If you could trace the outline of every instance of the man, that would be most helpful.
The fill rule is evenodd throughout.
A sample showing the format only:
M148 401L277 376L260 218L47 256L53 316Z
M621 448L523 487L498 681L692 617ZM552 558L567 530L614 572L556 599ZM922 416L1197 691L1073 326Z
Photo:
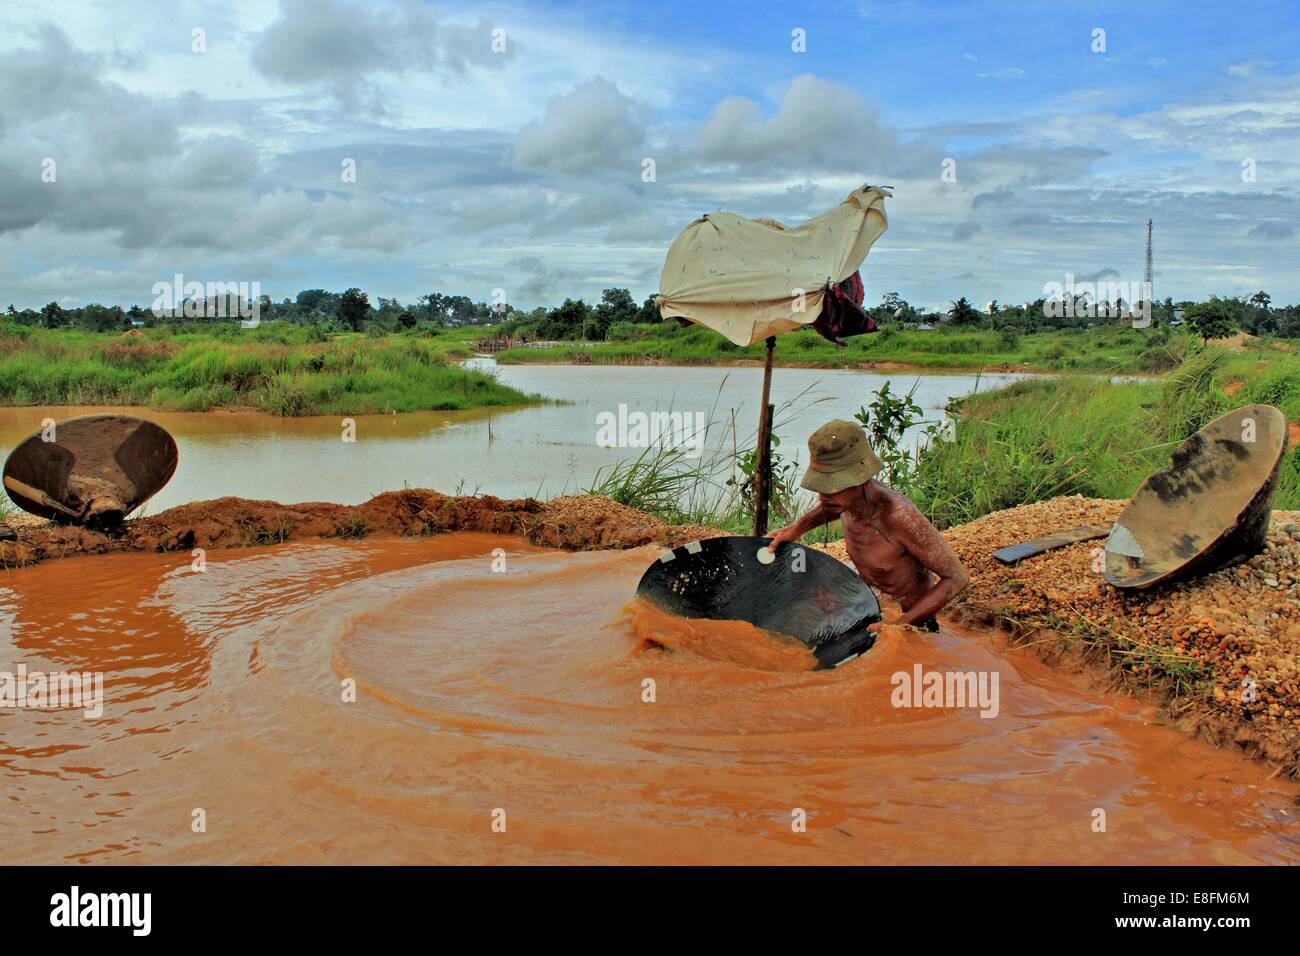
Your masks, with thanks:
M783 542L795 541L812 529L839 518L843 526L847 552L862 579L897 600L903 613L895 622L933 632L939 629L934 615L966 587L970 578L947 542L908 498L874 479L884 465L870 447L863 429L854 422L835 420L821 427L809 438L810 464L800 486L819 494L819 504L795 522L772 534L772 552ZM869 628L878 631L880 623Z

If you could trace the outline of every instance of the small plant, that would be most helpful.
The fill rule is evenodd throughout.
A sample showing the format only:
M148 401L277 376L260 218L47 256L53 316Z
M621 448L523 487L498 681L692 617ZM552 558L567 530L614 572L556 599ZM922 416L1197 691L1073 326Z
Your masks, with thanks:
M771 436L769 506L772 513L784 522L793 520L797 506L798 488L798 461L786 461L776 450L781 442L775 432ZM736 465L741 474L730 476L724 484L737 493L741 512L746 515L752 515L754 507L754 490L758 453L756 448L745 451L737 460Z
M256 522L250 518L241 522L246 540L250 546L269 546L283 543L290 539L295 524L287 518L279 517L272 524L268 525Z
M353 514L335 525L335 532L337 537L344 538L360 539L370 532L369 525L365 518L359 514Z
M888 380L873 396L873 401L865 408L860 408L854 417L866 428L871 446L885 465L880 476L883 483L906 493L914 481L917 458L904 444L906 432L917 425L927 425L925 432L928 440L933 440L939 433L941 425L938 421L925 421L923 409L914 400L913 396L919 383L919 379L906 394L900 396L891 393Z

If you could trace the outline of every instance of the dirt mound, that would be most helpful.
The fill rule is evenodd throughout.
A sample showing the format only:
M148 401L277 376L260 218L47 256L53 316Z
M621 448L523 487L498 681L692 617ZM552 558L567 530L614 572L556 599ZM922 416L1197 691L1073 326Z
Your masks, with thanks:
M129 521L113 536L24 516L9 520L20 540L0 543L0 565L19 566L54 557L127 551L162 551L255 546L312 538L359 538L374 535L419 535L465 530L524 535L536 545L575 550L631 548L654 542L670 546L723 533L698 526L670 526L655 518L605 498L590 496L564 497L545 502L528 499L503 500L491 496L454 497L423 489L409 489L380 495L363 504L352 506L316 502L291 505L232 497L185 504L154 515Z

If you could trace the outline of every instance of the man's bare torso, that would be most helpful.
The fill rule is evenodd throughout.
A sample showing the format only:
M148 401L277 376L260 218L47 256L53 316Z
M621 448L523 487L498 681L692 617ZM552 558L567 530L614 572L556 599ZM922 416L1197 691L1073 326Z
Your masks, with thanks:
M927 521L905 496L881 487L882 499L874 510L864 503L841 513L841 518L848 555L865 581L894 598L905 612L934 585L935 578L918 557L898 544L897 539L913 540L916 534L909 534L918 524Z

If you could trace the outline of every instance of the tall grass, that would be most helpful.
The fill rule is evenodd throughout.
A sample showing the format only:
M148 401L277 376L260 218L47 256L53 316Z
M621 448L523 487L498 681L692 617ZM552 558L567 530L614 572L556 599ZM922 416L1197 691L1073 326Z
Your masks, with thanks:
M175 333L164 328L126 336L4 327L0 331L0 403L11 405L136 405L195 412L225 406L250 407L278 415L363 414L524 404L536 399L497 382L491 376L453 364L443 343L411 333L381 337L341 336L315 342L309 330L268 324L254 330Z
M961 523L994 511L1063 494L1110 498L1129 498L1148 475L1168 467L1173 449L1205 424L1235 407L1258 402L1278 406L1292 422L1300 418L1300 360L1289 354L1252 360L1213 348L1195 353L1161 382L1111 383L1105 380L1078 378L1027 381L962 401L954 441L933 443L920 458L912 488L915 503L940 527ZM1291 448L1284 458L1274 508L1300 509L1300 448Z
M1029 380L963 401L952 441L934 441L920 456L910 490L916 504L940 528L963 523L988 513L1064 494L1109 498L1130 496L1147 473L1167 463L1169 447L1164 441L1150 442L1151 431L1138 426L1147 414L1142 405L1151 398L1150 387L1139 383L1112 384L1105 379L1073 378Z
M757 444L757 429L741 434L737 429L734 413L725 420L718 416L718 401L726 382L725 375L707 416L698 457L662 443L649 446L634 457L599 470L583 493L603 495L672 523L700 524L740 533L749 533L753 521L746 478L746 465L752 462ZM779 433L794 418L827 398L808 400L809 387L779 405L773 414L773 475L796 475L799 469L797 453L788 460L780 453ZM774 525L796 518L797 489L777 481L769 508Z

